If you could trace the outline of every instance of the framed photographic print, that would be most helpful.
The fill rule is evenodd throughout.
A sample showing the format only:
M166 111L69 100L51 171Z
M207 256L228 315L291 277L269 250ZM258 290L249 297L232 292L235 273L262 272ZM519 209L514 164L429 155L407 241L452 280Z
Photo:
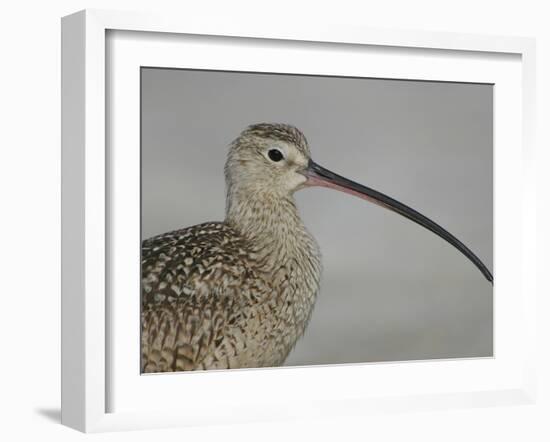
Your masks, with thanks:
M63 18L63 172L62 423L84 431L103 431L386 411L531 402L534 390L533 362L535 299L529 249L534 241L531 182L526 172L530 157L534 92L533 43L530 39L327 27L261 29L250 23L226 23L103 11L85 11Z

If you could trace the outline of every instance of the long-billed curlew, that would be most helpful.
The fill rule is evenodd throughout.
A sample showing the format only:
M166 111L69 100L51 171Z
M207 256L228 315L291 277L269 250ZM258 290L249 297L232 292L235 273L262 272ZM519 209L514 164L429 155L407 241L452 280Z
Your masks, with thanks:
M319 289L321 262L319 247L302 222L293 198L294 192L308 186L321 186L333 188L352 194L398 213L428 229L454 246L476 265L492 284L492 275L478 257L456 238L434 222L407 206L383 194L328 171L311 160L309 146L303 134L292 126L280 124L258 124L248 127L231 145L225 167L227 193L225 221L206 223L159 235L144 241L142 245L142 372L150 372L276 366L281 365L307 326Z

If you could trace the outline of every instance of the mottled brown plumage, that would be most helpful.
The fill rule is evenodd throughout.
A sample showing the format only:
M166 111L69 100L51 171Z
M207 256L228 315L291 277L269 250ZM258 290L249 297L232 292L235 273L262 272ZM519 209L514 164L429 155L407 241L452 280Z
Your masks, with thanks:
M295 171L306 166L309 159L309 149L304 136L292 126L263 124L249 127L231 146L226 166L227 196L226 220L197 225L157 236L144 241L142 247L142 371L147 372L274 366L281 365L305 329L312 311L318 290L321 267L319 249L298 215L292 193L303 185L307 179ZM284 153L284 163L278 164L269 159L267 152L274 147Z

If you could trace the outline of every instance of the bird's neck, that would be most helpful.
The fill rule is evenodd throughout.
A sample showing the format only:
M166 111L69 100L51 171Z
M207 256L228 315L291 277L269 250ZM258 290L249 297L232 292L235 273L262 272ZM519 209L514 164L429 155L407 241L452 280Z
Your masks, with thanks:
M294 199L291 195L277 195L259 190L253 193L247 192L241 196L238 192L229 193L227 203L226 222L248 239L254 250L265 258L266 268L275 267L288 260L305 261L313 260L315 272L320 271L320 259L318 246L311 234L309 233L299 215Z

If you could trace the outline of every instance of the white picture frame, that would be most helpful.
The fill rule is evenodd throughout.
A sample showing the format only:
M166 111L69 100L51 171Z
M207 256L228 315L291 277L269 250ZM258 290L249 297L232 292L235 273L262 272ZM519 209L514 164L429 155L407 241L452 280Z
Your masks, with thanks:
M188 17L172 17L86 9L62 19L62 424L87 432L237 422L362 413L528 403L535 401L535 319L536 314L534 180L530 173L534 150L535 42L527 38L365 29L339 26L272 27L252 22L215 22ZM495 152L503 152L495 166L495 296L497 300L495 326L496 347L494 358L423 363L361 364L337 366L153 376L143 376L129 366L135 339L117 331L123 323L107 294L114 287L108 266L118 258L111 246L124 234L117 226L126 221L112 216L122 199L112 194L113 168L127 168L126 182L136 184L130 156L124 164L108 150L120 135L130 145L136 145L135 116L118 117L120 109L109 107L108 82L130 71L129 89L133 86L135 68L150 54L149 62L167 65L172 49L155 46L146 51L146 40L154 34L141 34L141 42L129 39L114 51L108 49L107 32L129 35L135 31L169 35L175 45L187 35L224 38L226 43L240 39L257 43L285 41L285 45L331 46L331 52L347 46L389 48L429 51L429 62L411 63L403 78L451 80L449 69L436 61L444 56L458 60L461 81L497 81L495 129ZM504 196L521 200L521 211L498 218ZM167 398L176 389L184 388L194 407L178 406ZM513 60L506 69L497 69L484 59L500 53ZM275 399L266 404L255 393L268 385ZM214 408L207 389L221 391L219 406ZM277 397L282 385L292 385L293 394ZM135 97L123 92L118 102L135 104ZM114 348L121 349L128 342L129 353L114 351L110 340L120 337ZM119 73L107 70L107 62L121 65ZM107 119L122 129L106 131ZM514 173L514 182L505 179L502 173ZM320 69L312 63L302 71ZM325 380L322 392L317 388L321 379ZM502 237L513 238L503 247ZM127 329L139 330L129 322ZM502 101L511 104L501 109ZM228 67L221 59L219 67ZM375 379L359 383L358 379Z

